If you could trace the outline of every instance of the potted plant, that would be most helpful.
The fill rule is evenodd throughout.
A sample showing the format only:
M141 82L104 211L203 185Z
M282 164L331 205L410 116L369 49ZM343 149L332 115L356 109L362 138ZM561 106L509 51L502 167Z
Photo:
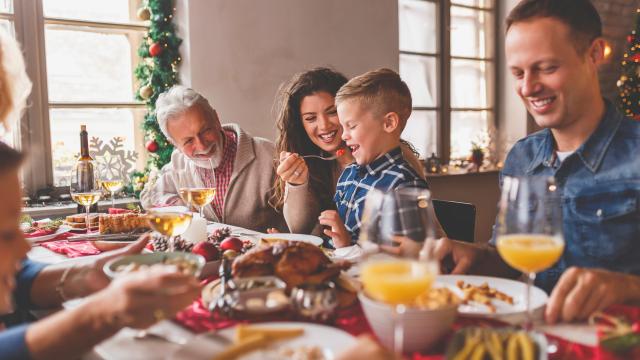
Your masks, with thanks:
M473 142L472 143L471 157L471 161L475 166L476 164L476 171L480 172L479 171L481 166L482 166L484 158L484 150L480 144Z

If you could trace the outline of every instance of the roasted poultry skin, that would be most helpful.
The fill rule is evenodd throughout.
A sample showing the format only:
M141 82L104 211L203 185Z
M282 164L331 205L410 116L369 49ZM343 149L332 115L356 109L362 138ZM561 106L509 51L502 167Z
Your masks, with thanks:
M341 270L349 268L350 262L332 262L319 247L305 242L295 242L284 241L271 245L258 247L251 250L237 258L232 265L232 273L234 277L242 277L275 275L284 281L289 289L303 283L321 283L332 279L339 275Z

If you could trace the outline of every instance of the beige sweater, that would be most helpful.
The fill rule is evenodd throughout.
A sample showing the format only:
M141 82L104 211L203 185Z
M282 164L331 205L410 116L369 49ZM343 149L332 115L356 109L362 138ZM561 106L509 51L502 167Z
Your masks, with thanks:
M271 227L275 227L283 231L287 230L283 215L270 206L268 202L276 174L273 161L275 150L274 144L268 140L252 136L246 133L236 124L225 124L222 128L234 131L237 135L238 143L233 170L228 190L225 196L222 218L218 218L210 205L205 206L204 213L207 218L214 221L262 232ZM179 151L173 150L171 161L161 169L155 182L156 191L151 191L151 181L146 185L141 194L142 207L147 208L155 204L177 203L184 204L178 194L179 185L193 187L204 187L202 179L196 175L195 164Z
M322 228L318 222L318 218L321 212L328 209L321 209L316 195L311 192L307 183L300 185L292 185L287 183L285 187L285 199L283 209L284 217L291 232L318 235L322 235ZM407 161L418 173L425 180L425 171L419 160L408 147L402 145L402 149L403 155ZM437 232L438 237L444 236L444 232L437 221ZM334 190L340 174L339 172L332 177Z

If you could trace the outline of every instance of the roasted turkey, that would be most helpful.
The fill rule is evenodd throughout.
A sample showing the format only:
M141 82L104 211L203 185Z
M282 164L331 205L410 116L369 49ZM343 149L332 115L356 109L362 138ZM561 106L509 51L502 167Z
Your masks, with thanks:
M319 247L308 243L296 241L295 242L283 241L270 245L257 247L236 258L232 266L232 273L234 277L245 277L275 275L284 281L289 289L303 283L322 283L336 278L342 270L348 269L351 264L347 261L332 262Z

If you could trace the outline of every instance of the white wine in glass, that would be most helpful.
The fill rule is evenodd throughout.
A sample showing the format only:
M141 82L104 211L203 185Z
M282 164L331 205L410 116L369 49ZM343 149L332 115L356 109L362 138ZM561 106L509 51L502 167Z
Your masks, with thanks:
M147 219L152 229L165 236L170 239L185 232L191 224L192 215L185 207L184 211L162 211L162 207L158 209L151 209L148 214ZM170 241L170 249L174 251L173 241Z
M96 204L101 197L100 182L100 176L97 165L89 154L88 145L88 134L86 130L86 126L82 125L80 134L81 146L81 153L72 170L70 176L69 184L70 194L73 200L79 204L85 207L86 215L86 230L88 234L91 229L89 215L91 205Z
M213 201L215 195L216 189L214 188L182 188L178 190L182 199L186 202L197 207L199 210L200 216L204 218L203 211L205 206L209 204Z

